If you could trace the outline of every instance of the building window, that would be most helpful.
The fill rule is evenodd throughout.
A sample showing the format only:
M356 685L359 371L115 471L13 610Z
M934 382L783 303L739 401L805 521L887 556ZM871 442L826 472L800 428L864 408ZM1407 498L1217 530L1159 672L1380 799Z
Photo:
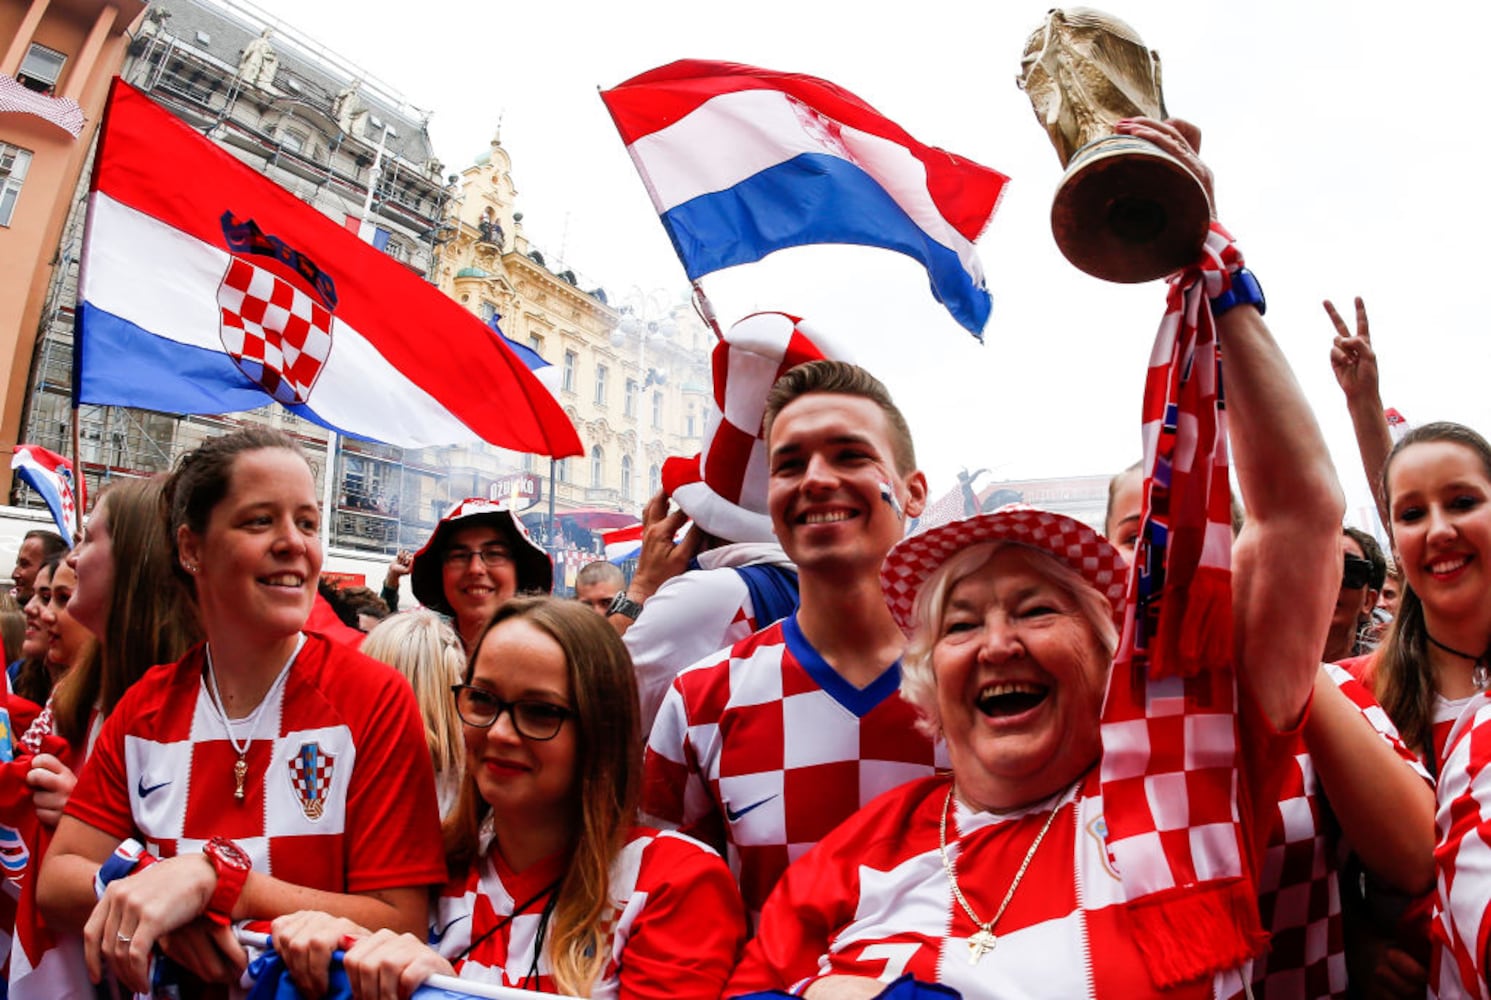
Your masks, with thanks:
M591 485L596 488L603 486L604 474L604 450L598 446L593 449L591 456Z
M661 490L660 475L660 468L657 464L653 464L649 467L648 480L648 492L649 497L654 496Z
M0 143L0 226L9 226L32 156L30 151L5 143Z
M291 129L280 129L279 136L281 148L287 151L298 154L303 152L308 138L306 134Z
M606 406L608 368L604 365L596 365L594 404L598 406Z
M522 470L526 473L533 473L535 464L534 455L530 453L523 453L522 460Z
M18 81L31 90L46 94L52 94L67 58L64 54L33 42L29 47L16 77Z
M543 339L539 336L531 333L528 338L528 346L536 353L542 356L543 346Z
M630 498L632 491L632 473L633 469L631 457L624 455L621 461L621 493L623 498Z
M662 420L663 398L660 392L654 391L652 398L652 426L656 429L661 429L662 425Z
M564 353L561 388L566 392L574 392L574 388L577 360L576 352L567 349Z
M493 318L497 313L495 304L486 300L482 300L479 304L478 314L484 323L490 325Z
M570 462L569 458L559 459L555 464L555 475L558 481L562 483L570 483Z
M686 417L686 427L685 436L691 438L696 437L696 415L691 410Z
M636 414L637 381L634 379L627 379L625 385L624 408L624 415L629 418L634 418Z

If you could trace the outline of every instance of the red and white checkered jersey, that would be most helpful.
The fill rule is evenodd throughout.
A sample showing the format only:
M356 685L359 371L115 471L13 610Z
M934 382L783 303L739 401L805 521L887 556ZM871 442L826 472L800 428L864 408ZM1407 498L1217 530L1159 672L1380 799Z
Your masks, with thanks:
M720 659L695 665L679 675L660 709L646 752L643 810L654 823L679 829L723 849L740 885L749 915L757 913L786 867L872 798L901 784L949 768L945 749L915 729L916 710L901 698L899 660L863 689L844 680L805 639L793 614L735 645Z
M1175 1000L1227 996L1242 986L1242 970L1231 970L1210 981L1159 993L1153 989L1124 911L1122 886L1106 846L1103 806L1095 770L1078 788L1026 809L1006 813L974 812L955 799L948 822L948 848L964 895L981 920L991 920L1053 805L1058 812L993 932L998 942L975 965L967 941L978 928L954 900L939 852L939 826L950 786L947 777L927 778L890 792L850 819L787 872L765 907L757 932L726 990L727 997L765 988L800 992L816 977L833 974L863 976L889 982L906 973L957 989L966 1000L1043 997L1125 1000L1155 996Z
M415 700L407 681L393 669L317 635L308 635L283 684L270 692L247 754L248 776L244 801L234 800L235 753L205 686L201 644L177 663L154 668L131 687L107 722L65 812L119 840L134 836L160 858L198 851L213 835L233 839L249 854L256 870L297 885L338 893L441 884L446 880L431 765Z
M1438 841L1435 852L1439 896L1432 925L1433 949L1430 972L1430 996L1439 998L1464 997L1491 998L1487 983L1486 949L1491 936L1491 770L1491 694L1479 694L1453 702L1442 700L1436 707L1435 742L1446 723L1443 717L1455 706L1461 707L1457 719L1448 726L1438 779L1436 824Z
M636 826L611 866L609 891L613 907L609 959L603 973L587 996L601 1000L622 996L666 1000L716 1000L734 965L745 933L741 899L728 869L714 851L682 835ZM465 877L449 883L437 905L430 937L433 947L454 964L462 980L559 993L546 952L535 954L549 892L565 874L570 858L563 853L547 858L517 874L508 867L493 844Z
M1271 824L1258 883L1262 927L1271 934L1270 950L1254 963L1253 996L1293 1000L1345 997L1347 976L1338 874L1343 855L1332 823L1326 821L1329 809L1304 740L1300 736L1278 797L1276 814ZM1427 782L1433 782L1410 750L1402 742L1394 725L1369 691L1340 665L1324 664L1327 675L1404 762Z

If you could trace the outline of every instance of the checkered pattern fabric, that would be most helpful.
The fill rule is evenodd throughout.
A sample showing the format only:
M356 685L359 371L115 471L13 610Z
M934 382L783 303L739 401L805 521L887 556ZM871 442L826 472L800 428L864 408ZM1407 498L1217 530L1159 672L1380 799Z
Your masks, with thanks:
M997 943L975 965L967 941L977 928L953 897L939 852L939 822L947 802L948 780L936 777L910 783L876 800L829 835L815 851L788 871L764 909L757 932L725 992L726 997L772 988L800 990L817 977L841 973L891 981L904 973L956 989L965 1000L997 1000L1008 997L1085 997L1094 1000L1225 997L1243 988L1243 969L1231 969L1163 992L1153 987L1123 908L1123 887L1104 844L1105 812L1095 773L1089 773L1077 790L1009 813L975 812L955 799L948 820L948 847L962 891L981 920L991 920L1051 808L1059 810L993 932Z
M609 960L600 978L586 996L606 1000L621 996L644 998L719 996L745 935L739 893L721 859L707 847L681 835L636 827L611 866L609 890L612 903ZM550 887L563 877L569 858L559 854L515 874L494 847L486 848L482 859L464 876L448 885L434 909L431 945L454 964L462 980L553 993L559 992L547 953L535 955Z
M1435 855L1438 883L1438 900L1431 928L1434 946L1430 970L1430 996L1440 998L1463 997L1491 998L1484 958L1491 935L1491 770L1491 694L1478 694L1466 700L1447 737L1438 779L1436 824L1438 840Z
M308 635L284 683L269 695L248 748L246 797L234 799L235 753L205 687L201 645L173 666L156 668L133 686L106 723L66 812L119 840L135 837L159 858L197 851L213 835L233 839L249 854L255 869L295 884L338 893L443 883L445 879L433 778L417 708L407 682L392 669L316 635ZM296 787L314 773L318 797Z
M862 690L851 685L835 672L801 634L794 614L732 647L723 658L698 664L678 675L658 715L646 753L643 810L651 819L721 847L740 884L749 915L757 913L784 870L846 818L877 795L907 781L948 768L945 748L915 730L916 710L899 696L899 662Z
M1309 753L1300 738L1279 795L1258 880L1260 917L1271 937L1270 950L1254 963L1253 997L1283 1000L1318 1000L1345 997L1347 985L1338 862L1344 854ZM1346 670L1329 663L1323 669L1402 760L1428 783L1431 777L1402 742L1393 724L1368 690Z
M233 257L219 290L218 299L221 310L221 337L225 348L242 370L277 401L287 406L306 403L332 347L331 311L311 295L299 289L287 281L243 258Z
M1225 230L1213 223L1201 263L1171 278L1166 313L1155 344L1144 398L1145 504L1120 646L1110 677L1102 717L1102 793L1111 810L1109 842L1123 876L1130 915L1155 983L1162 986L1233 966L1261 951L1267 941L1258 920L1237 810L1238 750L1235 740L1236 684L1231 662L1230 511L1220 358L1209 300L1225 291L1243 260Z
M1088 526L1072 518L1019 503L1002 506L998 511L953 521L910 536L896 544L881 567L881 585L889 608L900 628L909 635L916 629L915 602L923 584L951 555L973 545L987 542L1008 541L1032 546L1050 554L1074 570L1111 602L1116 623L1121 613L1128 568L1121 554L1104 538Z
M841 351L828 352L824 335L797 317L774 311L748 315L729 329L712 354L714 409L706 426L702 452L690 458L670 457L661 470L662 487L696 523L715 536L737 542L774 542L766 502L768 467L762 428L767 393L781 375L800 364L829 357L844 357Z

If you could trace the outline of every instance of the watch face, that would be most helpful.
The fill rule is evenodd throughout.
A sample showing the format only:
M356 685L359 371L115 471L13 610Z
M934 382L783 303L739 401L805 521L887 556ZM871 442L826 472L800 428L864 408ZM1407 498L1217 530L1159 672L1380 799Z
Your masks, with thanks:
M203 852L216 859L224 865L228 867L246 872L252 869L252 861L239 845L228 839L217 837L210 840L204 845Z

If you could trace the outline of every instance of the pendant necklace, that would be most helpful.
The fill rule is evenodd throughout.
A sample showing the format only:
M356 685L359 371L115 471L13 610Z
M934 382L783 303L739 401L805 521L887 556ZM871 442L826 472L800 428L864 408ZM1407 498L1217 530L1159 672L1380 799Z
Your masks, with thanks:
M1468 660L1474 664L1472 674L1472 682L1477 691L1485 691L1491 683L1491 666L1488 666L1485 654L1478 655L1469 654L1444 644L1435 638L1425 630L1425 635L1429 642L1440 649L1457 657Z
M212 658L210 644L203 644L206 663L206 687L209 698L209 703L223 725L228 741L236 755L233 771L235 784L234 799L241 804L245 800L246 794L245 786L248 772L247 754L258 728L259 719L264 710L284 683L290 668L305 642L305 634L301 633L289 658L269 689L252 712L242 720L241 725L249 731L241 744L234 734L233 726L227 714L216 679Z
M971 965L977 965L987 953L993 950L997 942L993 929L1005 912L1035 853L1052 824L1061 805L1071 788L1058 795L1042 827L1029 848L994 916L987 922L981 921L965 897L959 885L952 860L947 852L947 818L951 811L954 791L950 784L941 814L939 829L939 849L945 873L954 897L962 909L979 930L968 938Z

